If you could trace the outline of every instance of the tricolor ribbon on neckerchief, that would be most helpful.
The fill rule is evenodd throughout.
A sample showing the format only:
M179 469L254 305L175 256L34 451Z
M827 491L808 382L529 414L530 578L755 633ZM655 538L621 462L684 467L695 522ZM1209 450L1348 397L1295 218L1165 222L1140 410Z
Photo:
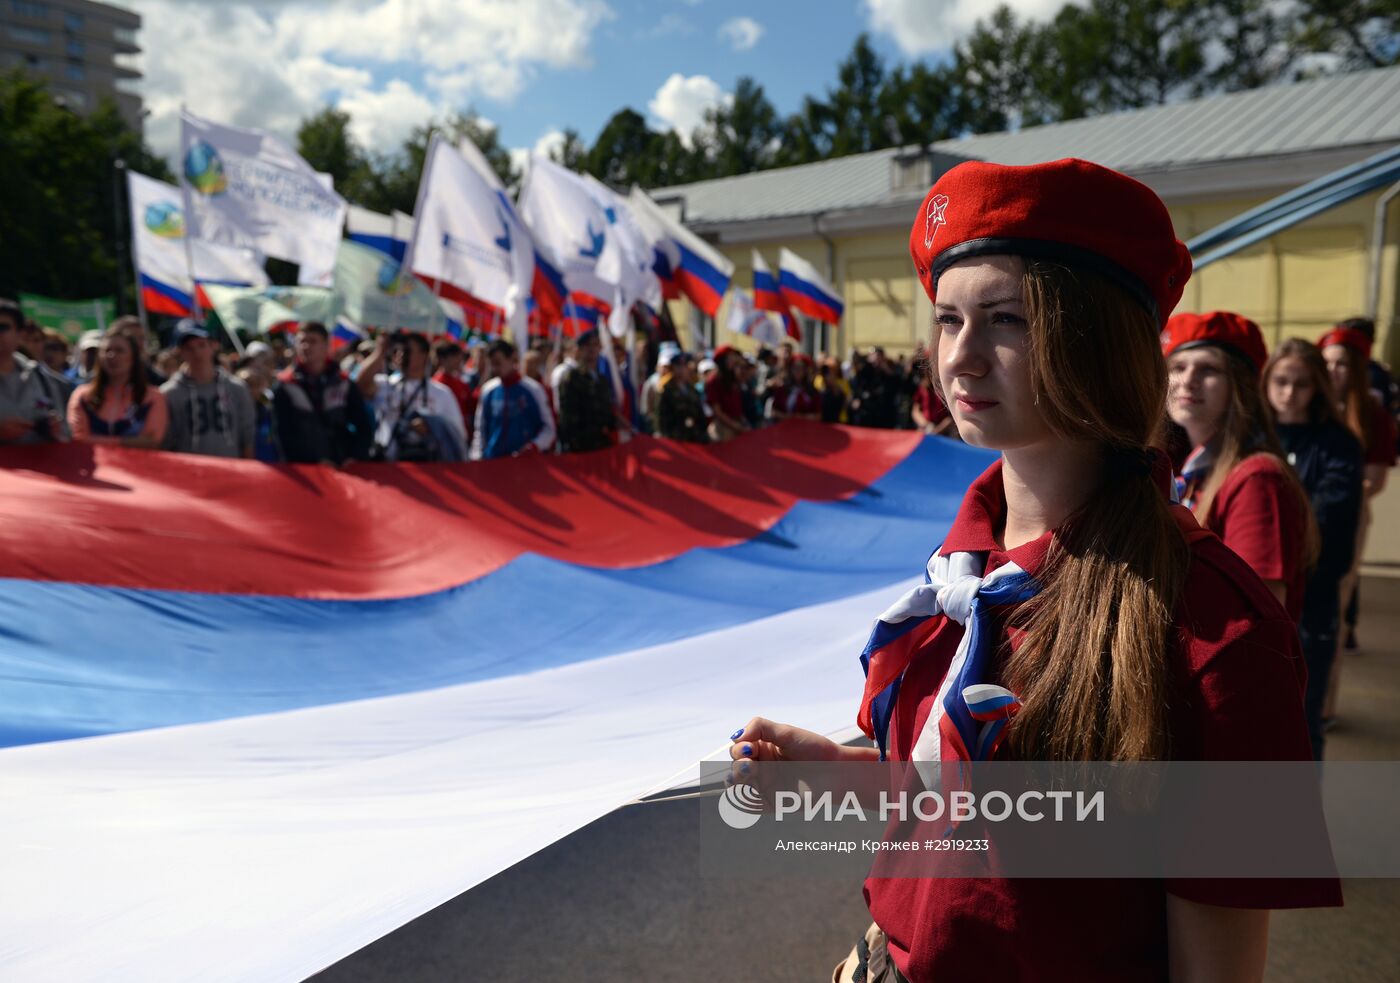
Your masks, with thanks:
M991 673L995 646L989 621L992 607L1021 603L1035 596L1041 587L1032 576L1011 562L983 577L987 556L986 552L960 552L945 556L935 553L927 565L925 584L906 593L880 617L860 658L866 673L866 686L859 717L860 726L876 740L882 760L887 754L889 725L901 680L916 651L930 635L939 614L964 626L964 632L911 756L926 786L932 786L937 763L946 760L965 762L989 760L996 753L1008 722L1021 707L1018 697L1003 687L985 682Z
M1174 481L1174 500L1189 509L1193 507L1197 492L1211 471L1215 458L1208 443L1195 448L1186 459Z

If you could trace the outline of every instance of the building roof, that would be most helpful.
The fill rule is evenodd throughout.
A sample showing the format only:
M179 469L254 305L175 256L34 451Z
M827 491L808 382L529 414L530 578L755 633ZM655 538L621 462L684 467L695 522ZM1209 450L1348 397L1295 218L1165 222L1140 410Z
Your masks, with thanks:
M1086 158L1140 177L1164 193L1152 176L1238 162L1353 149L1357 151L1335 166L1366 156L1366 150L1400 142L1400 67L1355 72L1316 80L1288 84L992 134L936 142L929 180L911 185L898 179L900 161L909 159L919 148L891 149L656 190L653 197L685 200L684 220L689 225L710 226L895 205L920 197L934 177L960 159L983 159L1009 164L1025 164L1071 156ZM1293 173L1292 183L1314 175Z

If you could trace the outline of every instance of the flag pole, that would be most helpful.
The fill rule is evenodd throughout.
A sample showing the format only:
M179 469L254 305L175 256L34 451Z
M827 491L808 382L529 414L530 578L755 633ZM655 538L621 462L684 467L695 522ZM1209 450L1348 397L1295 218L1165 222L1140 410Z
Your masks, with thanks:
M413 275L413 262L417 248L419 234L422 224L420 220L425 192L429 184L429 179L436 146L440 136L439 131L434 130L429 142L415 200L414 213L415 221L413 235L409 238L400 270L400 278ZM401 289L396 291L391 304L390 319L391 323L387 327L391 333L396 330L400 304L403 293Z
M183 160L188 148L184 146L184 134L186 107L182 102L180 111L182 134L180 155L177 159L183 201L185 230L182 238L187 265L187 271L190 283L190 316L196 321L202 321L202 313L198 297L198 288L193 257L191 228L192 224L190 220L193 215L190 187Z

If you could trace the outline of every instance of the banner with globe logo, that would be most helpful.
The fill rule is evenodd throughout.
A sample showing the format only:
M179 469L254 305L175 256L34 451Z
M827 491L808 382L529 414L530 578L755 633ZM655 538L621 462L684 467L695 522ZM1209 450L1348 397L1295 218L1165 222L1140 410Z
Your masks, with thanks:
M260 254L283 259L319 273L333 269L346 214L346 201L332 189L329 177L319 174L283 140L271 134L217 124L184 112L181 116L181 166L186 232L194 239L257 250Z

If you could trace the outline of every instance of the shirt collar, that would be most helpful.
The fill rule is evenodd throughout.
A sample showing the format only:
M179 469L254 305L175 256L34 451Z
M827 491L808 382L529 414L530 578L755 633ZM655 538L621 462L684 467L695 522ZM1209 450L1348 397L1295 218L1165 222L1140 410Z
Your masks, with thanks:
M998 459L969 486L953 524L938 553L945 556L958 552L972 552L999 553L1033 576L1044 563L1053 535L1053 531L1010 550L1004 550L997 544L996 531L1005 525L1006 509L1002 460Z

